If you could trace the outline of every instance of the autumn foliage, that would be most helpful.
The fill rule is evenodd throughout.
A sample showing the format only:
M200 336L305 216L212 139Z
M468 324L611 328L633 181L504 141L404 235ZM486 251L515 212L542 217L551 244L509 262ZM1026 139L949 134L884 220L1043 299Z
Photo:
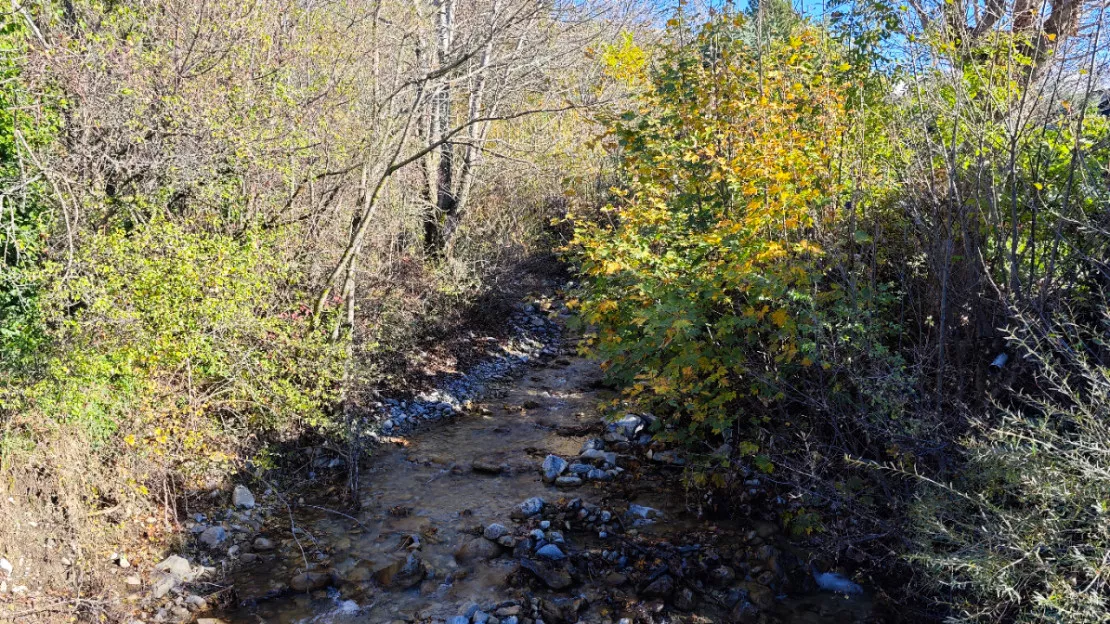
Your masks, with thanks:
M596 347L612 375L627 387L627 396L650 408L661 408L692 437L725 430L740 418L736 408L744 398L770 403L781 395L777 380L793 371L818 366L816 307L834 294L822 278L820 233L838 221L841 187L836 170L838 139L845 130L846 83L839 76L825 40L817 30L803 27L787 39L756 46L740 38L745 17L720 18L699 30L695 44L667 46L645 80L648 85L634 108L609 118L605 141L618 153L624 182L599 218L579 217L573 246L591 283L581 306L584 319L596 328ZM621 71L627 54L612 49L611 63Z

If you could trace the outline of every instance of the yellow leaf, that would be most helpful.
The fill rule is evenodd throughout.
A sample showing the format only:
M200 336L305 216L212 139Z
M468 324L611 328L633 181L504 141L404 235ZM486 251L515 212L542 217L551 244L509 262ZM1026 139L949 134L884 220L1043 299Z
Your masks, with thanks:
M788 315L786 309L780 309L771 314L771 319L774 324L780 328L785 326L788 319Z

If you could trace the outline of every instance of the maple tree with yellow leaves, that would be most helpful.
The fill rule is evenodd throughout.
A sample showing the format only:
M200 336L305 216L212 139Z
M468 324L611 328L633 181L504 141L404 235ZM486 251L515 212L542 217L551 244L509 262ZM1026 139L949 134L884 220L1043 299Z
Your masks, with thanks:
M601 219L578 218L572 248L590 281L581 305L583 320L597 329L593 342L609 373L626 386L626 397L674 416L670 421L695 440L708 431L719 433L737 420L735 407L742 397L772 403L780 393L773 380L793 370L809 368L820 361L814 337L816 296L823 288L818 261L825 252L816 239L837 221L842 190L836 170L839 144L847 125L845 65L819 30L804 25L784 40L757 45L743 41L744 16L723 15L699 28L694 42L664 46L652 70L625 44L609 52L614 73L634 84L647 84L635 107L607 118L606 143L619 156L623 182Z

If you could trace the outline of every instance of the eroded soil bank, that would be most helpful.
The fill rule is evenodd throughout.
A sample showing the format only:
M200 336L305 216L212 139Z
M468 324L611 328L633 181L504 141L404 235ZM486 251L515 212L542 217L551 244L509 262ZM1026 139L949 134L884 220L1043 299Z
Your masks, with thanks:
M345 510L326 496L307 498L287 523L276 513L267 524L272 548L256 553L227 581L235 587L230 609L209 615L227 623L484 622L507 624L579 622L876 622L890 619L877 614L868 593L851 597L817 589L803 553L793 550L773 524L745 519L700 519L688 512L687 495L677 483L681 470L670 453L650 459L634 420L628 428L605 425L597 405L613 395L601 387L598 365L575 355L576 346L570 343L452 421L422 427L407 437L379 448L360 472L360 511Z

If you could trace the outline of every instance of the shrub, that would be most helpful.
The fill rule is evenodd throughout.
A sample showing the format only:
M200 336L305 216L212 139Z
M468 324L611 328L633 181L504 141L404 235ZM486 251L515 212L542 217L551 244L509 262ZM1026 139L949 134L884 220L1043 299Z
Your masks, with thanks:
M743 406L767 407L794 399L806 401L802 380L810 377L836 392L841 363L889 356L877 340L886 330L880 322L865 323L869 311L890 301L881 286L861 296L833 277L848 264L843 254L852 252L828 233L842 226L844 188L837 169L845 156L840 138L849 129L845 99L850 85L835 46L816 29L800 23L789 36L763 44L747 43L743 16L718 16L699 29L693 42L664 44L655 68L640 80L626 74L644 65L642 57L623 48L610 50L612 61L632 60L614 71L628 82L647 84L635 107L608 119L606 140L619 155L623 182L599 220L578 219L572 248L587 278L581 304L583 320L597 327L593 343L611 376L627 389L625 396L668 415L679 439L696 441L729 428L741 418ZM841 389L855 398L858 387L846 382Z
M1106 364L1106 336L1110 326L1110 309L1103 305L1100 324L1085 324L1063 319L1048 324L1043 318L1019 314L1009 338L1011 349L1036 371L1037 388L1019 396L1013 406L999 406L998 415L979 423L976 435L967 442L968 463L950 487L935 482L922 484L915 514L919 552L915 558L926 567L936 588L955 611L952 622L994 622L998 621L1091 623L1107 621L1109 587L1105 566L1110 557L1110 443L1110 368Z
M203 487L209 479L242 468L242 461L269 438L311 425L327 430L343 370L345 341L332 342L310 326L308 310L290 305L284 297L296 279L268 236L249 231L239 237L188 228L160 217L138 229L115 228L85 236L71 263L46 264L39 278L46 341L29 363L0 377L0 414L4 414L4 429L0 434L0 473L5 484L2 492L19 502L6 510L0 541L10 545L5 556L36 558L40 543L19 545L20 528L30 522L80 551L84 546L98 552L107 543L125 543L134 529L152 530L144 520L159 506L172 519L178 491ZM90 570L97 560L79 557L76 570Z
M47 150L58 132L58 113L52 105L45 104L30 94L21 78L21 64L27 48L25 23L16 12L0 14L0 222L4 223L0 231L0 367L14 365L33 350L42 337L37 311L37 290L33 275L44 249L46 239L53 222L46 200L47 184L34 164L34 150Z

